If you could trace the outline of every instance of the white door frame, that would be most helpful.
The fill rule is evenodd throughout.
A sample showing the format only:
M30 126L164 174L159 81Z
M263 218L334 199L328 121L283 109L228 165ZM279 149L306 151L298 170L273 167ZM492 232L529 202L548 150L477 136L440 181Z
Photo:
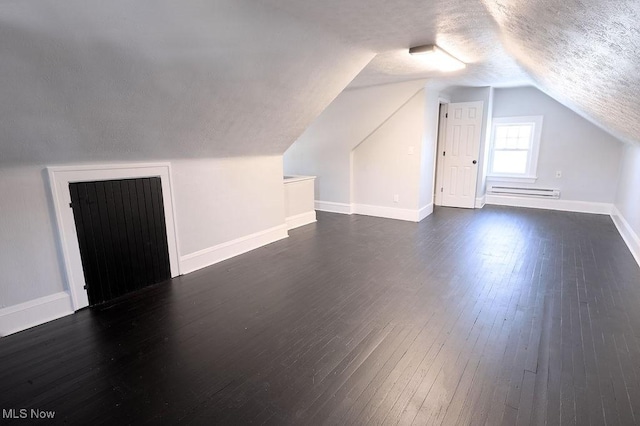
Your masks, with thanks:
M171 277L180 276L177 228L175 218L173 187L171 179L171 168L170 163L135 163L128 164L87 165L47 167L52 196L64 265L67 287L70 294L74 311L85 307L89 305L85 282L73 212L70 206L71 201L70 196L69 184L76 182L154 177L160 177L162 187Z
M435 191L434 203L437 207L442 205L442 193L444 162L444 158L442 154L444 148L446 133L446 115L448 111L448 104L451 102L447 99L439 98L438 122L437 126L438 132L436 140L435 167L434 191Z
M447 120L451 120L453 118L448 118L448 114L450 113L451 105L465 105L478 104L480 109L480 122L477 128L477 141L474 136L474 140L477 145L477 151L473 157L473 163L475 171L473 175L472 201L471 199L469 205L462 205L453 203L453 206L473 209L476 208L477 182L479 172L481 165L479 159L482 146L482 127L484 123L484 101L468 101L464 102L447 104ZM443 171L441 177L440 188L444 188L447 184L444 170L451 158L451 153L448 157L440 156ZM450 135L448 133L451 122L447 122L446 127L446 131L443 140L442 150L444 150ZM450 205L448 200L445 202L445 194L440 190L440 198L439 196L440 205Z

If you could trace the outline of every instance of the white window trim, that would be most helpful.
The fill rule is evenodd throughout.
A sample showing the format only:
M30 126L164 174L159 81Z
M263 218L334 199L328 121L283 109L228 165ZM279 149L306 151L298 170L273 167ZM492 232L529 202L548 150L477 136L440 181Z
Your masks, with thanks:
M529 177L518 176L498 175L487 175L487 181L496 182L524 183L535 183L537 180L537 176Z
M491 141L489 151L489 163L487 179L493 181L515 182L534 183L537 178L537 169L539 154L541 136L543 120L543 116L516 116L514 117L494 117L492 121L492 126ZM534 123L534 129L531 148L527 166L528 174L524 175L503 174L491 173L493 158L493 149L495 141L496 127L499 125L511 124L509 125L526 124L530 124Z

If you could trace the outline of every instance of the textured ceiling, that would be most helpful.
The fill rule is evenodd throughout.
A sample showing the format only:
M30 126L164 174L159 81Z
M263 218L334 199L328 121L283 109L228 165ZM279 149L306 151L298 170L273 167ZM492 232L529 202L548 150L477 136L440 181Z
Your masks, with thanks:
M333 35L263 5L246 0L185 0L178 2L167 0L64 0L3 1L0 11L0 164L54 164L76 162L268 155L282 154L287 148L373 57L373 52L347 44Z
M396 0L392 2L384 0L328 0L320 2L292 0L264 0L285 12L320 25L348 42L374 51L378 54L350 85L350 88L416 79L434 79L443 84L468 85L480 86L485 85L510 86L532 84L532 80L504 50L500 41L500 32L487 8L479 0L465 1L440 0L427 2L416 0ZM409 46L435 43L468 64L465 70L448 75L429 68L418 59L408 54Z
M597 0L454 0L442 1L328 0L320 2L293 0L265 0L309 22L317 22L350 42L379 53L349 86L354 87L380 84L412 79L428 78L434 86L463 85L479 86L490 85L499 87L532 84L623 140L640 142L640 54L640 1L628 0L607 1ZM447 75L427 69L407 53L407 47L435 42L468 64L465 70Z
M600 125L621 139L638 143L640 139L640 38L640 1L567 0L561 1L537 0L484 0L485 5L500 28L502 41L507 52L517 60L543 91Z
M183 0L113 0L3 0L0 15L0 164L69 162L281 154L345 87L358 87L410 80L428 80L432 86L507 86L532 84L626 141L640 141L640 92L639 86L640 1L564 0L432 0ZM448 75L429 69L406 52L410 46L435 42L468 64L467 69Z

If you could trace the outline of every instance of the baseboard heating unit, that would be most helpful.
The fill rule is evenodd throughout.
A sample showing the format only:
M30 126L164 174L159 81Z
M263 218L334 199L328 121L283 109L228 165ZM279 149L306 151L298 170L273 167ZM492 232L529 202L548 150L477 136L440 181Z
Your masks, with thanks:
M500 195L524 197L546 198L557 199L560 197L560 190L556 189L542 188L530 188L507 186L501 186L493 185L489 187L488 194L495 195Z

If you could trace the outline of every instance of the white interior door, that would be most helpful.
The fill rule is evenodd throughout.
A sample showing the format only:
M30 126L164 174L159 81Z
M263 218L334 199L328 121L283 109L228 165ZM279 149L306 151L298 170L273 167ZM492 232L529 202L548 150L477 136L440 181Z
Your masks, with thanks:
M442 193L442 205L451 207L474 208L477 177L483 113L483 101L476 102L454 103L448 104L448 112L446 130L444 156L444 167Z

